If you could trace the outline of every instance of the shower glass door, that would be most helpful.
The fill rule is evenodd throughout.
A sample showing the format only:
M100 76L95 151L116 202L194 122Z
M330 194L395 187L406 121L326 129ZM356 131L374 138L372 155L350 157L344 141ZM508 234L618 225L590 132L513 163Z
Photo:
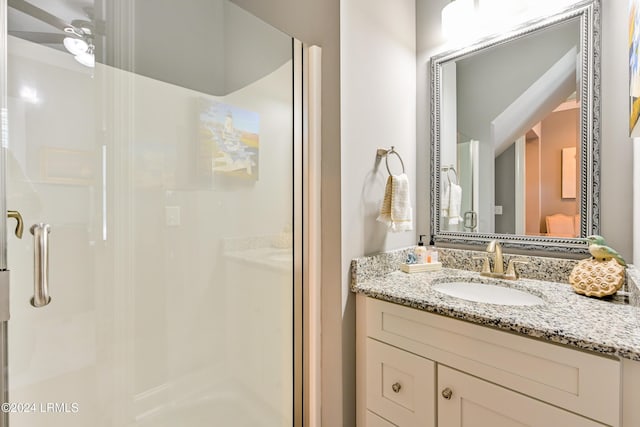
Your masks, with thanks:
M298 225L294 219L294 40L227 1L89 0L2 0L8 16L5 103L9 119L3 123L3 143L6 148L6 209L20 212L25 224L22 239L14 235L15 219L7 219L7 267L11 272L10 319L8 323L8 402L1 410L12 426L185 426L292 426L294 385L294 239ZM30 227L39 223L49 224L48 244L49 304L36 308L29 303L34 293L34 239Z

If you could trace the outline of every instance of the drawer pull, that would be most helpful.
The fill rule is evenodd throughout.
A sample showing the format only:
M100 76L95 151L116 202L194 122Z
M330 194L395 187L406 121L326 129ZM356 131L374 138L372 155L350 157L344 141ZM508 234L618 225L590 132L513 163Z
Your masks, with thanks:
M443 397L447 400L450 400L453 394L453 392L450 388L446 387L448 388L443 389L441 393Z
M399 393L402 387L400 383L397 382L392 385L392 389L395 393Z

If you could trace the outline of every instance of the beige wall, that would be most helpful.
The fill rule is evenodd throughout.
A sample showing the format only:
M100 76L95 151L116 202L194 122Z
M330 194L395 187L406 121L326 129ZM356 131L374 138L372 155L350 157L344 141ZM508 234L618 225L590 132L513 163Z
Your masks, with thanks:
M547 232L545 220L546 216L560 213L568 215L575 215L579 213L577 199L562 199L562 148L575 147L577 139L577 133L578 111L574 109L553 113L542 121L541 151L542 171L540 179L541 184L541 205L540 228L541 232Z

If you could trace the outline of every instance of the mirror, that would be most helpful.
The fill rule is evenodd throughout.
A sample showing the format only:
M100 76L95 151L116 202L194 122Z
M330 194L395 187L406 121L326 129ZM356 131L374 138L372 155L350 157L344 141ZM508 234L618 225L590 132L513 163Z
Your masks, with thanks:
M599 2L594 0L582 3L551 17L526 24L511 33L482 41L462 49L441 54L431 59L432 118L431 129L431 230L435 243L482 244L497 238L508 246L557 251L584 252L586 247L580 238L599 232L599 88Z

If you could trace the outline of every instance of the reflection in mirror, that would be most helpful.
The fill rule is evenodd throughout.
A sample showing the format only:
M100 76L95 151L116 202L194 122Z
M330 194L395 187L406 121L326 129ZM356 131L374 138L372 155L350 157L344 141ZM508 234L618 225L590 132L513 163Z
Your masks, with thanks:
M437 241L468 241L494 238L497 234L503 240L554 246L568 244L579 245L577 238L597 231L598 194L585 184L600 176L592 161L598 147L598 128L593 112L599 90L593 88L594 74L599 72L588 29L599 35L599 29L593 27L594 1L522 28L513 34L480 43L455 52L448 52L432 59L433 119L432 197L435 203L432 219L432 232Z

